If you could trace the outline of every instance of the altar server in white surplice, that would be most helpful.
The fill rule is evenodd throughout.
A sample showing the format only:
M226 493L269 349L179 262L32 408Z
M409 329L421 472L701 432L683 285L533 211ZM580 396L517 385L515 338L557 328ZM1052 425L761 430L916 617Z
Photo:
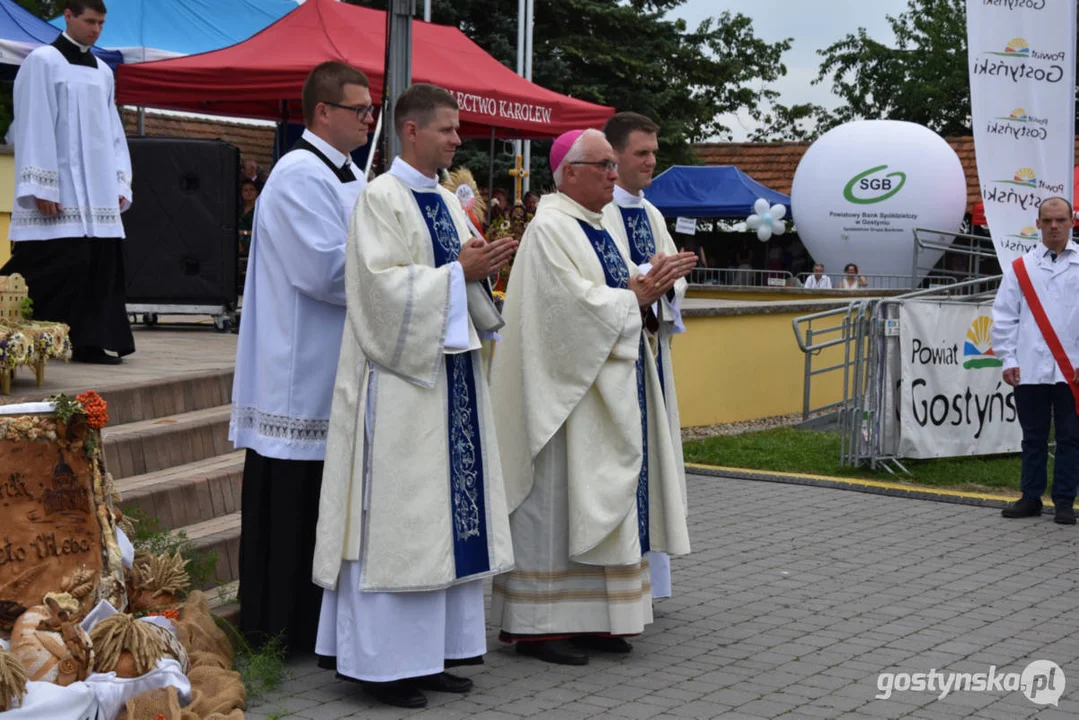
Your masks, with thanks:
M651 185L658 147L658 125L649 118L633 112L621 112L611 117L605 125L604 132L616 155L619 166L612 202L604 210L605 218L624 256L639 267L650 264L657 252L667 255L677 255L678 251L660 211L645 198L644 190ZM681 432L671 353L671 337L685 331L681 316L681 306L688 285L684 278L679 278L654 308L658 321L658 332L644 331L656 354L657 368L666 407L672 446L679 473L684 475ZM649 556L652 598L666 598L671 596L670 556L660 551L652 551Z
M559 192L544 196L521 242L508 284L505 307L506 324L493 358L492 385L517 569L495 579L492 612L506 639L517 641L517 652L559 664L585 664L585 649L627 653L632 647L622 636L638 634L653 620L647 555L652 549L678 555L690 552L685 510L685 482L674 452L655 358L642 330L656 321L650 309L693 266L693 255L657 256L647 275L621 254L602 209L611 201L618 168L614 151L599 130L563 134L552 146L551 165Z
M114 365L136 349L126 313L122 241L125 235L120 215L132 205L132 173L126 138L114 101L115 89L113 71L90 51L105 23L106 7L100 0L68 0L64 14L66 29L49 45L38 48L26 57L15 78L13 100L13 140L15 148L15 189L9 236L14 245L11 259L0 271L0 275L19 273L26 279L36 319L68 323L75 361Z
M427 704L423 691L466 692L473 682L445 672L449 666L481 663L486 646L482 579L512 568L513 559L504 489L489 394L480 357L481 339L503 326L485 279L506 263L518 243L508 239L488 244L471 236L458 199L437 183L438 172L450 165L459 143L458 104L446 90L419 83L406 90L396 102L393 119L403 149L387 173L374 180L362 194L350 224L346 280L347 314L335 387L319 516L313 580L325 588L316 653L335 657L339 677L360 681L368 693L385 703L409 708Z
M276 164L256 204L236 362L229 436L237 448L246 448L242 492L242 528L240 558L241 631L260 640L283 632L289 653L308 653L314 649L322 590L310 581L320 489L337 360L345 317L345 251L348 221L364 182L347 155L366 142L373 115L367 78L361 71L336 61L318 65L304 82L302 100L306 129L300 139Z

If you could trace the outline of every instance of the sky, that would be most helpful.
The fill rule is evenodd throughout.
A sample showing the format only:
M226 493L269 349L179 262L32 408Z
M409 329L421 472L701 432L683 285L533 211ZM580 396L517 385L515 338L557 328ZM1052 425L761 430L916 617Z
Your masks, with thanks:
M818 75L821 58L815 53L863 26L874 39L891 44L894 39L885 15L898 15L907 9L907 0L687 0L682 6L671 12L670 16L683 18L692 29L706 17L718 15L725 10L751 17L756 37L772 42L793 38L792 49L784 55L783 61L787 68L787 75L770 86L780 93L780 102L789 105L811 102L831 108L839 104L839 99L831 93L829 83L809 84ZM743 113L739 116L724 116L725 123L732 128L735 141L745 140L755 126L747 114Z

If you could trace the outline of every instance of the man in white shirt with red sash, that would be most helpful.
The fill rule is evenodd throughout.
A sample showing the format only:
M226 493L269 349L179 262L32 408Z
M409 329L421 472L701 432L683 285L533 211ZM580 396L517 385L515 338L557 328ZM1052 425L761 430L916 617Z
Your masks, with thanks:
M1041 497L1047 486L1048 437L1051 421L1055 429L1056 453L1052 493L1056 524L1076 525L1073 506L1079 474L1079 379L1074 366L1079 357L1079 247L1069 239L1074 220L1072 206L1065 198L1055 197L1042 201L1037 222L1043 242L1007 267L993 307L992 348L1003 363L1003 380L1014 387L1015 404L1023 434L1021 489L1023 497L1003 510L1004 518L1040 517L1042 510Z

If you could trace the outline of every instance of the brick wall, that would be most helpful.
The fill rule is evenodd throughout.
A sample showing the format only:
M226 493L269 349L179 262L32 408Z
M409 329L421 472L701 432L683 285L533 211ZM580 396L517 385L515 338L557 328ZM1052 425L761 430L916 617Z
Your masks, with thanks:
M148 112L145 119L145 135L150 136L165 136L208 139L220 139L239 147L242 159L251 158L256 160L261 168L271 168L275 128L267 125L256 125L213 119L193 118L180 116L155 114ZM135 111L125 107L122 113L126 134L133 135L137 134L137 115Z

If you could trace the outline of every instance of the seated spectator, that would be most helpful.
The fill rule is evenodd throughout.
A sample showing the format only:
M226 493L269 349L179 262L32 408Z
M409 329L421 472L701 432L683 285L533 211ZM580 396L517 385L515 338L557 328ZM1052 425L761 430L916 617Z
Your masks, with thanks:
M832 289L833 287L830 277L824 274L824 266L820 263L816 263L813 267L813 273L806 280L804 286L807 289Z
M239 236L239 251L241 256L247 256L249 251L253 224L253 216L256 200L259 194L258 186L254 181L247 179L241 181L241 199L242 203L241 212L238 224Z
M254 183L259 192L265 183L268 174L259 168L257 162L253 159L248 158L243 160L241 164L241 181L248 180Z
M840 280L839 289L848 290L860 289L868 287L868 282L866 278L859 274L858 266L854 263L848 263L844 269L844 277Z

